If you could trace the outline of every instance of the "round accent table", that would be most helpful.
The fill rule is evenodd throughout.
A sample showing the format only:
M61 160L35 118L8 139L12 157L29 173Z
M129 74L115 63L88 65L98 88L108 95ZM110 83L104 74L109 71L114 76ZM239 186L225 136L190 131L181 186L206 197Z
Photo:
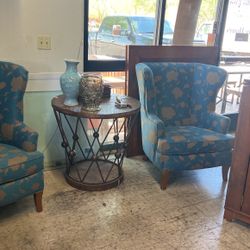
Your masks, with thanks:
M56 119L62 138L62 147L64 148L66 157L66 164L65 179L73 187L83 190L105 190L119 185L123 180L123 172L122 165L128 143L128 139L130 135L131 129L137 119L140 107L139 101L133 98L126 96L116 95L111 95L111 98L103 100L100 106L100 111L92 112L85 111L80 105L71 107L63 105L65 96L61 95L53 98L51 103L53 108ZM128 105L124 108L119 108L115 107L116 96Z

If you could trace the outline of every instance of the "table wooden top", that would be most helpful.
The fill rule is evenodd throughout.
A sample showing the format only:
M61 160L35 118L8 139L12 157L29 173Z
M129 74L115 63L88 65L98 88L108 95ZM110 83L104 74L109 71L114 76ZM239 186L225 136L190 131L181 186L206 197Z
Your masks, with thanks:
M73 106L67 106L63 104L64 100L64 96L63 95L59 95L59 96L54 97L51 102L53 109L64 114L65 114L78 117L86 118L107 119L121 117L127 117L134 114L138 112L140 107L140 102L134 98L122 95L115 95L111 95L111 97L103 100L100 106L100 111L92 112L84 110L81 105ZM116 96L124 103L128 104L128 107L124 108L119 108L115 107Z

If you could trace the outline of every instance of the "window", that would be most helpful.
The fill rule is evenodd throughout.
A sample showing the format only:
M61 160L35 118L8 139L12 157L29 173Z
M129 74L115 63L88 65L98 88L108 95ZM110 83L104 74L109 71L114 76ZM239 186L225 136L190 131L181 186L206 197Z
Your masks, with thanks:
M154 44L154 37L156 26L156 8L158 1L156 0L146 0L142 1L134 0L127 1L107 0L86 0L84 3L84 12L85 16L84 21L84 45L84 71L115 71L124 70L125 66L125 55L126 45L131 45L135 44L142 45L150 45ZM169 24L167 24L166 31L172 31Z
M121 71L125 69L125 55L126 45L157 45L161 44L165 45L169 45L173 43L174 31L177 14L179 5L179 1L173 0L132 0L128 1L106 0L84 0L84 71ZM203 0L199 9L199 15L195 18L197 24L194 36L193 45L206 45L208 34L213 28L214 21L215 23L217 6L218 2L224 0Z

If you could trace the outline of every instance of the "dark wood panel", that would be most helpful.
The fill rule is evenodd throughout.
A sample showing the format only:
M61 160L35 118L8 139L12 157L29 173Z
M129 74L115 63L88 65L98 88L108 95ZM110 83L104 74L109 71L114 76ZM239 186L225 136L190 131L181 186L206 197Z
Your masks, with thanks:
M185 62L196 62L215 65L218 65L219 61L219 49L216 47L187 46L127 46L126 51L126 94L132 97L139 99L138 87L135 70L135 65L140 62L158 61ZM131 140L129 144L128 156L138 155L143 153L142 149L141 140L141 133L140 122L136 125L132 131Z
M238 119L235 142L231 168L230 179L228 187L228 193L226 202L225 206L235 210L240 210L241 208L242 198L245 186L246 179L248 168L249 159L250 151L250 114L249 110L250 102L250 86L244 86L239 110L239 115Z
M250 163L248 166L248 175L246 181L245 189L244 192L243 197L242 212L246 213L246 214L250 215ZM250 138L249 139L250 141Z
M225 208L224 218L230 221L237 219L250 223L250 166L249 162L250 156L250 113L249 109L250 105L250 80L247 82L245 79L239 110L239 115L237 124L236 135L231 170L226 199Z
M225 211L224 216L228 221L232 221L236 219L239 220L243 221L250 224L250 216L249 214L243 213L240 211L236 211L232 210L229 208L228 207Z

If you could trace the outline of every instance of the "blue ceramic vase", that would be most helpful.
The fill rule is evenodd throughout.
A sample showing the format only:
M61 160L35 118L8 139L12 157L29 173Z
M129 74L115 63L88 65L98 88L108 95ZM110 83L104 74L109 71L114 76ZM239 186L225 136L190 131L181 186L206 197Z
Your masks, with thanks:
M79 61L73 60L66 60L68 59L65 60L66 66L66 70L60 77L60 85L63 93L65 97L64 104L65 105L69 106L73 106L78 105L79 85L80 79L81 79L80 75L77 70L77 66L79 63Z

